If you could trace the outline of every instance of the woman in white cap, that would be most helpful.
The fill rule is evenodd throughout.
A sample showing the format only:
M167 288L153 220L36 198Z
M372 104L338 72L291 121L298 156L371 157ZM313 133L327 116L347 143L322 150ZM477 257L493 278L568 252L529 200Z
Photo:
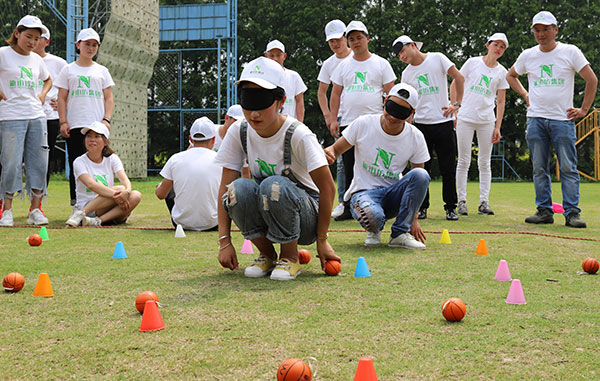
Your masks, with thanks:
M489 197L491 182L491 153L493 144L499 142L501 138L500 130L505 108L505 94L509 86L506 80L507 69L497 61L508 47L508 41L505 33L496 33L487 39L486 47L488 52L485 56L473 57L467 60L460 71L465 78L463 101L457 117L456 129L458 148L458 160L456 172L456 181L458 201L457 211L459 215L468 215L466 192L468 171L471 161L471 146L474 132L477 134L478 148L478 164L480 183L480 198L478 210L478 214L491 215L495 214L489 204ZM456 91L453 82L451 86L451 92ZM494 106L497 110L494 115Z
M132 189L131 183L123 168L122 162L109 145L109 131L105 124L98 122L94 122L88 127L74 130L78 133L82 134L87 152L76 159L73 165L73 170L76 181L76 211L65 223L71 226L95 226L124 223L132 211L139 203L141 199L141 193ZM114 186L114 174L119 180L121 185Z
M218 199L223 201L218 210L219 248L218 259L222 266L233 270L238 268L236 252L231 240L231 219L235 222L246 239L250 240L260 250L260 256L245 271L246 277L263 277L271 273L270 278L276 280L295 280L301 269L298 260L298 245L308 245L315 242L323 270L327 260L340 260L328 242L327 235L335 192L335 186L322 148L309 128L292 117L277 112L285 102L284 71L280 64L263 56L247 63L238 82L241 104L245 120L234 123L229 129L215 159L215 163L223 167ZM246 160L255 181L239 177ZM279 259L274 244L280 244Z
M76 51L79 55L78 59L64 67L55 82L55 86L59 88L58 101L58 109L61 135L66 138L70 168L73 169L73 161L80 156L85 153L85 149L81 129L90 126L92 122L102 122L110 131L110 126L114 103L112 88L114 83L107 68L93 61L99 49L100 37L92 28L80 30L76 44ZM75 180L72 169L69 177L70 187L71 205L75 205Z
M40 209L42 199L46 190L46 176L48 156L47 129L43 106L46 96L52 85L49 73L41 57L31 53L37 45L42 33L46 33L47 29L37 17L28 15L21 19L7 42L10 46L0 48L0 163L3 169L0 178L1 199L0 226L13 226L12 198L16 192L22 192L22 162L26 165L26 189L31 199L31 205L27 223L38 225L47 224L48 220Z

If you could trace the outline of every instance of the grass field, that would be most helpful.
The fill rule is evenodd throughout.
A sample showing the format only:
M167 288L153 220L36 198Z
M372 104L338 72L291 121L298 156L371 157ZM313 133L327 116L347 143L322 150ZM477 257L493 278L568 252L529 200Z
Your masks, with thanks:
M341 276L328 277L321 271L314 246L308 247L314 257L296 281L284 282L245 278L242 271L222 270L216 259L217 233L188 232L185 239L175 239L172 231L111 228L60 229L69 215L67 182L53 180L45 210L50 220L49 239L39 247L29 247L25 239L39 230L31 227L0 228L0 275L15 271L25 275L25 287L19 294L0 293L0 369L5 379L150 379L273 380L278 366L286 358L314 356L318 361L318 380L352 380L360 357L372 357L379 380L460 378L465 379L598 379L600 276L579 275L583 258L600 256L600 184L586 183L581 186L583 217L590 227L579 230L564 227L564 217L555 215L555 225L528 226L522 221L535 210L532 183L493 183L491 200L496 216L477 216L478 184L468 183L470 215L452 223L444 219L439 181L431 184L432 208L422 226L429 232L426 251L362 247L365 233L341 231L360 228L355 221L331 222L330 242L343 261ZM133 183L145 196L126 227L171 227L165 204L153 196L155 181ZM138 292L151 289L159 295L166 329L148 333L139 332L140 316L133 305ZM522 281L527 305L509 305L505 303L510 283L492 280L500 258L508 261L512 276ZM461 323L446 323L440 312L442 302L449 297L459 297L467 304L467 314ZM49 299L31 296L39 274L49 272L55 296ZM352 277L358 256L365 256L372 275L369 279ZM25 224L27 203L15 199L15 224ZM116 241L123 241L129 259L111 259ZM490 253L487 257L474 254L480 238L485 238ZM591 239L595 241L517 234L522 231ZM450 230L451 245L439 244L442 229ZM250 264L255 255L238 254L242 268ZM244 238L234 232L234 242L239 251ZM560 184L554 184L554 193L560 201ZM516 234L472 233L486 231Z

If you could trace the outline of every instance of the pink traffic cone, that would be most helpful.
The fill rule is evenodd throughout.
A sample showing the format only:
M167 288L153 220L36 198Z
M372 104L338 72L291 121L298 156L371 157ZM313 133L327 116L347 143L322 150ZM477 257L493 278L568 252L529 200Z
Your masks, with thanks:
M504 260L500 260L494 279L498 281L510 281L512 280L510 272L508 266L507 262Z
M564 209L562 205L557 203L552 202L552 208L555 214L556 213L560 214L564 213Z
M511 304L518 304L516 305L526 304L526 302L523 291L521 283L519 279L512 279L511 286L508 295L506 299L506 303Z
M242 246L241 251L242 254L252 254L254 253L251 241L245 239Z

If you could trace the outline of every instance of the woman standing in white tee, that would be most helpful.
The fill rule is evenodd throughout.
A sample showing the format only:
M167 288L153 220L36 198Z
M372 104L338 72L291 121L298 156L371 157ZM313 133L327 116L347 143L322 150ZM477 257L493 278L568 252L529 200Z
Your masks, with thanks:
M70 168L73 169L73 160L85 153L83 137L81 129L89 126L96 121L103 123L110 130L110 120L112 116L114 101L112 89L114 83L107 68L92 61L99 49L100 37L92 28L86 28L79 33L76 44L76 50L79 55L77 61L69 64L62 70L55 82L55 86L59 88L58 103L58 109L61 135L66 138L68 150ZM72 169L69 176L70 186L71 205L75 205L75 180Z
M139 203L141 199L141 193L137 191L132 191L131 183L123 168L122 162L109 146L109 131L105 124L98 122L93 122L90 126L76 131L84 136L85 147L88 152L74 160L73 170L76 181L76 210L66 222L67 225L76 226L82 225L87 226L98 226L109 223L114 224L124 223L132 211ZM119 180L122 185L114 186L114 174Z
M456 129L458 148L458 160L456 172L456 181L458 201L457 211L459 215L468 215L466 197L467 175L471 160L471 145L474 133L477 133L478 149L478 164L480 183L480 203L478 209L479 214L493 215L494 213L489 204L489 197L491 182L491 153L493 144L498 142L501 138L500 130L505 108L505 93L509 86L506 80L507 70L497 61L504 53L509 44L505 33L496 33L488 39L486 45L488 52L485 56L469 58L460 70L465 78L464 94L462 106L458 113ZM451 86L451 92L455 91L453 82ZM496 113L494 116L494 106L496 106Z
M2 210L0 221L0 226L13 226L12 198L16 192L22 192L22 162L26 165L26 189L31 199L31 205L27 223L38 225L47 224L48 220L40 209L42 199L46 190L46 175L48 156L47 129L43 106L46 96L52 85L49 73L41 57L31 53L38 43L42 33L46 33L47 29L37 17L28 15L20 20L16 28L7 42L10 46L0 48L0 161L2 168L0 180ZM42 81L41 87L38 81Z

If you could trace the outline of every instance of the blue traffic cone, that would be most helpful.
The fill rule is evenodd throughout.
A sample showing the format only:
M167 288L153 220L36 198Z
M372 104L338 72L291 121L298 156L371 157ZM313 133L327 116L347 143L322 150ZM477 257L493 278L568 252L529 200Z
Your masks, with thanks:
M125 251L123 243L120 240L116 245L113 256L113 259L122 259L127 258L127 255Z
M371 275L364 257L359 257L357 263L354 275L356 277L370 277Z

